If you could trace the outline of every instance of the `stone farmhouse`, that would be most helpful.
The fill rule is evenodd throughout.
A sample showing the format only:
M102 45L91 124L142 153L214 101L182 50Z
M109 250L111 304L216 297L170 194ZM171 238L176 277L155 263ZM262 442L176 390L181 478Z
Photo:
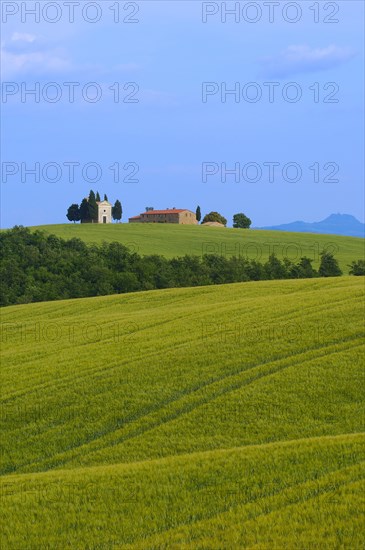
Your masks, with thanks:
M149 208L144 212L139 215L129 218L129 223L164 223L187 224L198 224L195 213L189 210L185 209L176 209L176 208L161 210L156 210Z
M101 201L97 201L98 211L98 223L112 223L112 204L105 200Z

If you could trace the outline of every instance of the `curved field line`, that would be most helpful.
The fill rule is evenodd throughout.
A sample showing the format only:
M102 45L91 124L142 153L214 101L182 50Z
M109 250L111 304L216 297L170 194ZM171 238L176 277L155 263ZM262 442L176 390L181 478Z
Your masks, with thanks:
M53 469L52 462L58 461L57 468L64 466L68 461L76 458L81 455L84 457L93 452L103 450L137 437L150 431L179 417L183 414L187 414L201 406L213 402L216 398L229 393L263 378L273 375L288 368L334 354L361 347L361 343L349 346L349 342L342 342L343 347L329 352L329 348L334 346L323 347L316 350L322 352L313 357L305 358L307 352L296 355L291 355L273 362L257 365L247 369L225 375L214 381L205 383L197 388L183 394L182 397L174 398L152 409L146 414L137 417L137 421L147 420L150 425L137 427L133 424L127 426L131 431L118 436L118 431L123 431L124 427L112 431L108 430L102 435L73 447L65 452L58 453L46 461L38 461L21 465L19 469L25 467L36 467L44 464L51 463L45 470ZM212 397L203 396L201 397L193 395L208 390L212 390ZM163 409L171 405L179 407L177 411L164 413ZM165 414L164 420L149 418L153 413ZM227 382L231 378L239 378L228 386L218 387L222 383ZM103 444L103 439L108 437L119 438L109 443ZM196 402L181 404L182 400L190 399L196 397ZM69 460L64 456L69 453L73 455ZM263 372L253 372L259 369L264 369ZM242 376L248 376L246 380L241 380ZM60 465L59 459L64 457ZM218 386L214 392L214 385ZM289 364L279 365L284 362Z

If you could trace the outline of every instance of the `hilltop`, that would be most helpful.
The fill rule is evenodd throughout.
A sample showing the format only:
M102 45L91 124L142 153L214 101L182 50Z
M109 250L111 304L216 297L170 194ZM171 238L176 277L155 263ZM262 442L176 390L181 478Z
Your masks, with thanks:
M363 499L364 459L363 374L361 364L363 350L363 277L343 277L331 279L266 281L210 287L172 289L122 295L13 306L3 309L2 439L1 482L3 515L2 540L4 547L34 550L39 547L66 548L224 548L256 547L266 548L362 548L361 508Z
M76 237L90 243L96 243L118 241L132 250L142 255L158 254L170 258L187 254L200 256L207 253L228 256L243 256L260 261L268 260L269 255L273 252L281 259L288 257L293 260L298 260L302 255L314 260L313 265L318 268L319 262L319 253L325 248L334 253L344 273L348 273L348 264L364 257L364 240L355 238L336 236L256 230L244 230L240 229L170 224L63 224L40 226L29 228L33 230L39 229L65 239Z

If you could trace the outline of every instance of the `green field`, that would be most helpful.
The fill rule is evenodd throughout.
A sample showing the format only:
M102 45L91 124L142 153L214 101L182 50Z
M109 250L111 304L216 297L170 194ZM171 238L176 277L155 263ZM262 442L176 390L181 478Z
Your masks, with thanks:
M1 459L2 548L19 549L220 549L363 549L365 541L362 519L364 508L364 412L363 327L364 277L344 277L309 280L263 281L221 286L164 290L104 297L4 307L1 326L3 343L1 417L3 435ZM107 231L122 234L130 226L112 227ZM161 235L166 228L150 227ZM74 233L91 229L74 227Z
M34 227L30 229L40 229L66 239L76 237L90 243L96 243L116 241L120 242L141 255L160 254L170 258L187 254L200 256L206 253L212 253L227 256L239 255L264 262L273 251L281 259L287 257L293 261L298 260L303 256L311 258L315 267L319 266L319 254L323 249L327 249L335 254L344 272L348 273L348 264L364 257L364 240L359 238L274 231L252 230L168 224L110 224L106 225L94 224L66 224Z

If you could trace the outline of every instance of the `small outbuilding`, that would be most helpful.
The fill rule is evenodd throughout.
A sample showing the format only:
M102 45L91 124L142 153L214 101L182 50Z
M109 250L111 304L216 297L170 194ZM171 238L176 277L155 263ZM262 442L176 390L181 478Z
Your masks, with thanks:
M206 226L222 227L226 227L224 225L218 222L213 221L209 221L209 222L202 223L201 225Z
M98 211L98 223L112 223L112 204L105 200L101 201L97 201Z

